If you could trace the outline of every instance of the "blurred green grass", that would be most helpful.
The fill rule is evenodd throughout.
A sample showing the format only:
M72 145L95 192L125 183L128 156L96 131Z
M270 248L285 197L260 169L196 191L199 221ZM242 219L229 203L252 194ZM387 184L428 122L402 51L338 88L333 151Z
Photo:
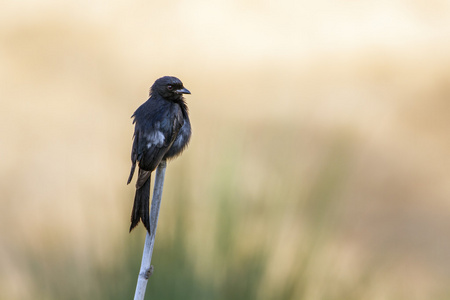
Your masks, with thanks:
M253 149L243 155L242 147L259 147L258 143L267 144L279 132L253 139L251 144L242 142L251 138L250 132L233 145L231 139L223 141L225 148L217 152L219 165L211 181L211 186L203 187L211 190L210 201L203 200L208 209L196 206L203 205L193 198L191 183L186 180L190 173L199 171L190 169L187 163L179 162L175 168L170 167L163 204L163 208L154 256L155 273L148 285L148 298L169 299L294 299L306 293L308 282L316 280L310 265L321 255L314 250L323 247L332 234L334 196L341 185L348 163L343 157L350 155L348 140L339 140L334 143L322 163L324 169L317 172L318 176L312 187L300 187L295 176L292 182L276 183L270 173L263 175L260 194L250 197L243 182L245 178L242 171L248 160L246 155L255 155ZM81 298L116 299L129 298L133 292L142 249L144 232L140 229L129 236L124 235L123 245L113 245L114 263L103 266L97 265L95 260L89 259L81 264L69 258L74 254L45 252L38 255L32 251L22 254L26 258L25 263L45 299L77 299ZM294 245L303 250L288 257L274 257L273 243L279 239L280 225L286 211L289 211L290 226L306 226L302 231L304 245ZM269 260L281 260L283 264L289 263L290 275L285 275L276 288L280 291L273 295L265 293L264 281L269 267ZM197 218L212 221L210 230L193 232ZM300 189L308 189L306 198L301 201L292 201L292 193L298 193ZM327 297L334 299L341 293L348 298L348 292L339 290ZM197 234L212 241L204 244L201 239L192 241ZM295 173L295 164L291 168L283 166L283 172ZM271 155L273 150L269 148L263 148L261 155ZM297 234L296 228L289 228L287 234ZM324 288L328 283L324 281L318 288ZM263 161L271 166L275 162Z
M343 244L341 205L342 194L354 165L355 140L346 133L333 135L332 140L327 140L325 149L311 169L299 172L298 165L309 156L301 155L306 147L304 142L292 150L292 136L301 131L304 140L311 140L313 134L301 129L271 128L257 127L258 136L250 129L238 135L230 135L213 146L214 157L198 161L186 152L184 157L169 165L153 262L156 271L149 281L147 299L346 299L377 298L381 290L397 300L411 297L407 290L400 291L386 283L379 273L387 266L371 259L379 260L376 255L364 262L358 249L348 257L346 253L348 245ZM105 246L104 255L108 252L109 259L102 263L89 250L87 256L75 259L77 248L61 251L61 245L45 246L39 254L32 248L21 254L23 270L27 270L40 299L77 299L81 298L110 299L130 298L133 293L143 245L144 232L141 227L128 236L125 229L107 233L117 236ZM247 182L249 165L256 161L257 166L271 171L255 174L259 187L254 189ZM299 160L279 160L280 152L285 156L287 152L299 155ZM197 137L197 145L193 144L189 151L204 147L208 140ZM210 166L211 172L195 169L193 165ZM264 147L274 141L275 136L278 147ZM280 139L281 133L289 130L293 132ZM133 191L127 191L127 197L131 199ZM126 218L128 210L120 214Z

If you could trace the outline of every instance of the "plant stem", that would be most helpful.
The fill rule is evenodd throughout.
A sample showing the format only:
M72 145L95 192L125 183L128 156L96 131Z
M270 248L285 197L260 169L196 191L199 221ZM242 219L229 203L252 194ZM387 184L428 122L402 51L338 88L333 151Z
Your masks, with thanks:
M163 189L166 166L166 160L161 161L156 170L156 174L155 178L153 195L152 200L150 215L151 235L147 231L145 242L141 264L140 270L139 274L135 293L134 300L143 300L145 295L146 287L149 277L153 271L153 266L151 266L151 261L154 245L157 226L159 215L162 193Z

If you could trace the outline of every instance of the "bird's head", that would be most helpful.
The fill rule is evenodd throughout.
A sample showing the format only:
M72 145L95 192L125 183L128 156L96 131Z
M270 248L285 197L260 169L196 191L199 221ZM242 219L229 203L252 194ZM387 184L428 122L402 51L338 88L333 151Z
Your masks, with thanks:
M170 76L165 76L156 80L152 86L150 90L150 95L157 93L167 100L175 101L183 99L183 94L191 94L190 91L183 87L183 83L178 78Z

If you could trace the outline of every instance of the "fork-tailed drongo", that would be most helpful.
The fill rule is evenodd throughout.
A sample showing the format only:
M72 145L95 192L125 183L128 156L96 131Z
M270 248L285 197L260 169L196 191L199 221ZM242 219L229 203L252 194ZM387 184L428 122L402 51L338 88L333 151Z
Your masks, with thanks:
M130 232L141 220L150 234L149 202L150 190L150 180L151 174L157 167L162 160L173 158L180 154L187 146L191 136L191 127L188 115L188 109L182 94L190 94L189 90L185 89L183 84L177 77L166 76L156 80L150 90L150 98L137 109L132 116L135 125L133 146L131 155L132 165L127 184L131 182L137 163L139 168L134 203L131 218Z

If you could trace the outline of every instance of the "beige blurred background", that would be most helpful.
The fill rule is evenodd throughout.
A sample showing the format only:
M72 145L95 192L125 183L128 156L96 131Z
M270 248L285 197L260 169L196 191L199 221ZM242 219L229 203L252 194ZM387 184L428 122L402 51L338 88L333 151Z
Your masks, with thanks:
M0 21L0 299L131 299L133 294L145 233L141 226L131 234L127 232L134 188L125 184L129 172L132 129L130 115L147 98L149 86L161 75L178 76L192 93L187 98L194 132L189 149L168 167L154 256L155 273L147 290L149 299L450 299L450 137L450 1L164 1L21 1L2 2Z

